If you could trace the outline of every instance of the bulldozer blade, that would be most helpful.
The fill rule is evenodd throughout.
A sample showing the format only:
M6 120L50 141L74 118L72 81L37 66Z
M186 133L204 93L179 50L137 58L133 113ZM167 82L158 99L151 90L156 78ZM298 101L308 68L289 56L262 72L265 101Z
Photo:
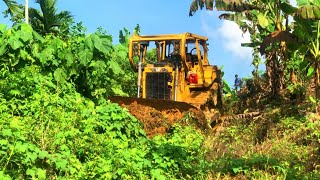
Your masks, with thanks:
M191 109L197 110L198 108L190 104L183 102L173 101L169 100L153 99L140 98L132 97L112 96L108 98L111 102L116 103L120 105L124 104L125 105L129 105L135 102L138 104L146 106L151 107L159 111L161 111L173 109L178 109L182 112L186 112L190 110Z
M111 102L118 104L124 108L128 109L129 113L136 117L138 120L144 124L144 129L148 136L152 137L157 134L162 134L170 130L170 128L176 123L181 123L184 125L194 125L202 130L207 130L208 126L204 112L192 105L184 102L179 102L166 100L152 99L147 99L131 97L112 96L108 98ZM189 114L192 116L185 116Z

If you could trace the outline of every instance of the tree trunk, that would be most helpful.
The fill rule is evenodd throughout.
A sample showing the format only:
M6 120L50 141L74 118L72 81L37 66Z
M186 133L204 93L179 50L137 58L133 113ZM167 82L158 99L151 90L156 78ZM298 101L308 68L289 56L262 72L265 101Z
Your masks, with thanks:
M25 0L25 20L26 24L29 24L29 12L28 9L29 11L28 6L28 0Z
M279 61L278 63L277 54L275 50L273 53L272 51L272 66L273 64L272 68L273 68L271 76L272 82L272 96L274 97L278 96L279 92L279 86L280 82L279 75Z
M271 54L270 52L266 58L267 61L266 66L266 70L268 82L269 87L272 88L272 61Z

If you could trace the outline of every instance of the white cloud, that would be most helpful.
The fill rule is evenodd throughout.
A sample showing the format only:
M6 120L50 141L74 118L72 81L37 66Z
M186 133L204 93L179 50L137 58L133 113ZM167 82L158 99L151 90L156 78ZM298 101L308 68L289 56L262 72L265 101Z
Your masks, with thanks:
M231 53L235 56L242 60L245 59L249 59L251 62L252 56L252 50L251 48L241 47L241 43L249 43L250 41L250 37L249 33L247 33L243 34L243 33L237 24L231 21L223 20L221 21L221 25L216 28L211 27L204 17L201 18L202 29L205 33L210 39L215 39L217 43L218 42L222 44L222 45L226 51ZM206 15L208 15L212 17L212 13L210 13Z
M250 36L248 32L244 34L243 33L237 24L231 21L227 21L226 20L222 21L222 24L217 31L218 34L221 39L223 45L226 50L232 53L236 56L242 59L249 58L252 56L252 49L250 48L241 47L241 43L249 43L250 41Z
M201 27L204 32L205 32L206 36L210 39L216 38L216 34L215 29L211 28L206 21L202 18L201 21Z
M289 0L290 4L295 7L297 7L297 3L296 0Z
M210 11L208 10L206 11L205 11L208 16L214 16L215 15L214 11Z
M227 51L233 54L233 55L242 59L252 59L252 48L241 47L241 43L249 43L250 41L250 35L248 32L244 34L243 33L237 24L231 21L226 20L222 20L222 24L217 28L214 28L209 25L207 17L213 18L217 18L217 13L214 13L217 11L205 11L206 13L201 15L201 21L202 29L209 38L218 40L226 50ZM296 0L289 0L290 4L296 7L298 5L297 4ZM292 16L289 16L289 23L293 22L293 20Z

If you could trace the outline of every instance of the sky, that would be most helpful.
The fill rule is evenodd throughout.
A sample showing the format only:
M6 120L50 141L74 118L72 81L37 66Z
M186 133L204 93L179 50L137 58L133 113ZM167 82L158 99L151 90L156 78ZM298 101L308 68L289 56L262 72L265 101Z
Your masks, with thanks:
M217 17L222 13L215 11L208 11L204 10L196 12L195 16L189 17L189 8L192 0L137 0L133 1L123 0L112 1L102 0L57 0L58 10L67 10L71 12L76 22L82 21L84 26L87 27L87 32L92 33L100 26L113 36L113 43L118 43L119 30L126 28L132 31L138 23L140 26L142 35L161 34L169 34L189 32L209 37L209 57L210 63L222 67L225 74L223 78L226 79L229 85L233 85L235 73L242 77L250 77L251 71L255 68L251 65L252 59L252 48L241 47L241 43L250 42L249 34L242 34L242 32L236 24L230 21L221 20ZM0 16L0 23L10 24L9 20ZM39 8L37 4L32 0L28 0L31 7ZM0 12L4 11L5 6L0 0ZM17 0L18 3L24 3L24 0Z

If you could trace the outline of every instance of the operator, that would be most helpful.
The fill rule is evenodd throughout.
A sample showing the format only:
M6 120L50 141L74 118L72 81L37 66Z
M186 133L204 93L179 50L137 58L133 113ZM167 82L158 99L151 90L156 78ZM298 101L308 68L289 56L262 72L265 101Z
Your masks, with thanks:
M236 73L235 78L235 84L234 82L235 91L238 91L238 86L240 91L241 86L241 77L240 79Z

